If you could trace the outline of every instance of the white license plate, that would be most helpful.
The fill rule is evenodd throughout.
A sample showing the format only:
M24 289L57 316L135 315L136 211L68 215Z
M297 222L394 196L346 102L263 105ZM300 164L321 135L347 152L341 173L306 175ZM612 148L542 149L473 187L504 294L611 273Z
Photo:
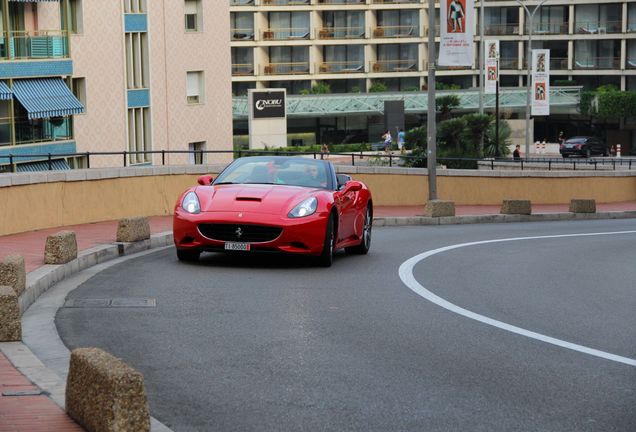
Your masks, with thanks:
M250 243L234 242L225 242L224 248L225 250L244 251L250 251Z

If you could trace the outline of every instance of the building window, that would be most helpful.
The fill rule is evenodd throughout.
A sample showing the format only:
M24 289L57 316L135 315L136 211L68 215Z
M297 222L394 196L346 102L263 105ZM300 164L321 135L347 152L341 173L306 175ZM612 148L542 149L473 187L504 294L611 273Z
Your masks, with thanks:
M70 29L69 27L70 33L77 34L83 34L83 15L82 0L69 0Z
M205 161L205 153L203 153L206 149L206 142L193 142L188 145L190 153L189 154L189 164L203 164Z
M82 104L85 108L87 107L86 98L86 81L84 77L73 77L71 83L72 91L75 96Z
M148 72L149 70L148 64L149 60L148 55L148 42L146 33L127 33L125 37L126 43L126 61L127 83L128 89L148 88L149 78Z
M187 104L198 104L204 102L204 76L202 71L194 71L190 72L187 72Z
M146 0L124 0L124 9L125 13L144 13L147 11L146 4Z
M128 110L128 149L130 153L129 158L130 164L138 164L150 162L151 155L142 152L152 151L150 136L150 108L132 108Z
M201 31L201 17L202 13L201 8L201 0L185 0L185 30L188 32L197 32Z

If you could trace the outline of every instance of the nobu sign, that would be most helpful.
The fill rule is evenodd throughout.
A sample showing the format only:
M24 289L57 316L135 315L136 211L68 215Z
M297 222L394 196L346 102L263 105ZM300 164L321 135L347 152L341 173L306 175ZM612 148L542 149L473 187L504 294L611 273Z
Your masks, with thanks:
M281 91L272 91L270 92L254 92L252 101L253 105L253 118L278 118L285 117L285 94Z

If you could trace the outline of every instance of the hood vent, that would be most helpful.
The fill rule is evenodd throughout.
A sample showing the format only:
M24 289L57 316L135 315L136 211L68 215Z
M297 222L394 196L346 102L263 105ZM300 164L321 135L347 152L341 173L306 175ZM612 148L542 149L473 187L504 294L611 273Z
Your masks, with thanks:
M236 200L239 201L248 201L257 202L261 202L261 198L257 197L237 197Z

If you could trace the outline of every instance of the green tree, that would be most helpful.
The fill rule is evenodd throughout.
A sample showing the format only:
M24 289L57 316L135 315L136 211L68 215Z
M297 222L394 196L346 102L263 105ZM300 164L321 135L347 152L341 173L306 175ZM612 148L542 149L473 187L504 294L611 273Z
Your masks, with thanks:
M481 157L481 144L486 131L494 120L493 115L486 114L472 113L464 116L466 123L463 133L463 137L466 143L466 147L469 148Z
M436 98L436 111L440 113L441 119L445 120L449 118L452 111L456 109L460 106L460 100L459 96L455 95L444 95Z
M509 155L510 151L508 147L511 142L510 138L511 134L511 130L508 122L500 118L499 123L499 156L502 157ZM496 142L495 138L496 134L496 125L494 120L486 131L484 142L484 156L489 157L493 157L497 154L496 147Z
M462 117L445 120L439 123L437 129L437 143L440 148L453 148L457 154L467 149L463 146L464 142L463 137L464 131L466 127L466 120Z
M324 82L318 82L312 87L311 92L313 94L327 94L331 93L331 89L329 84Z
M382 81L374 80L369 89L369 92L386 92L388 89L387 85Z

